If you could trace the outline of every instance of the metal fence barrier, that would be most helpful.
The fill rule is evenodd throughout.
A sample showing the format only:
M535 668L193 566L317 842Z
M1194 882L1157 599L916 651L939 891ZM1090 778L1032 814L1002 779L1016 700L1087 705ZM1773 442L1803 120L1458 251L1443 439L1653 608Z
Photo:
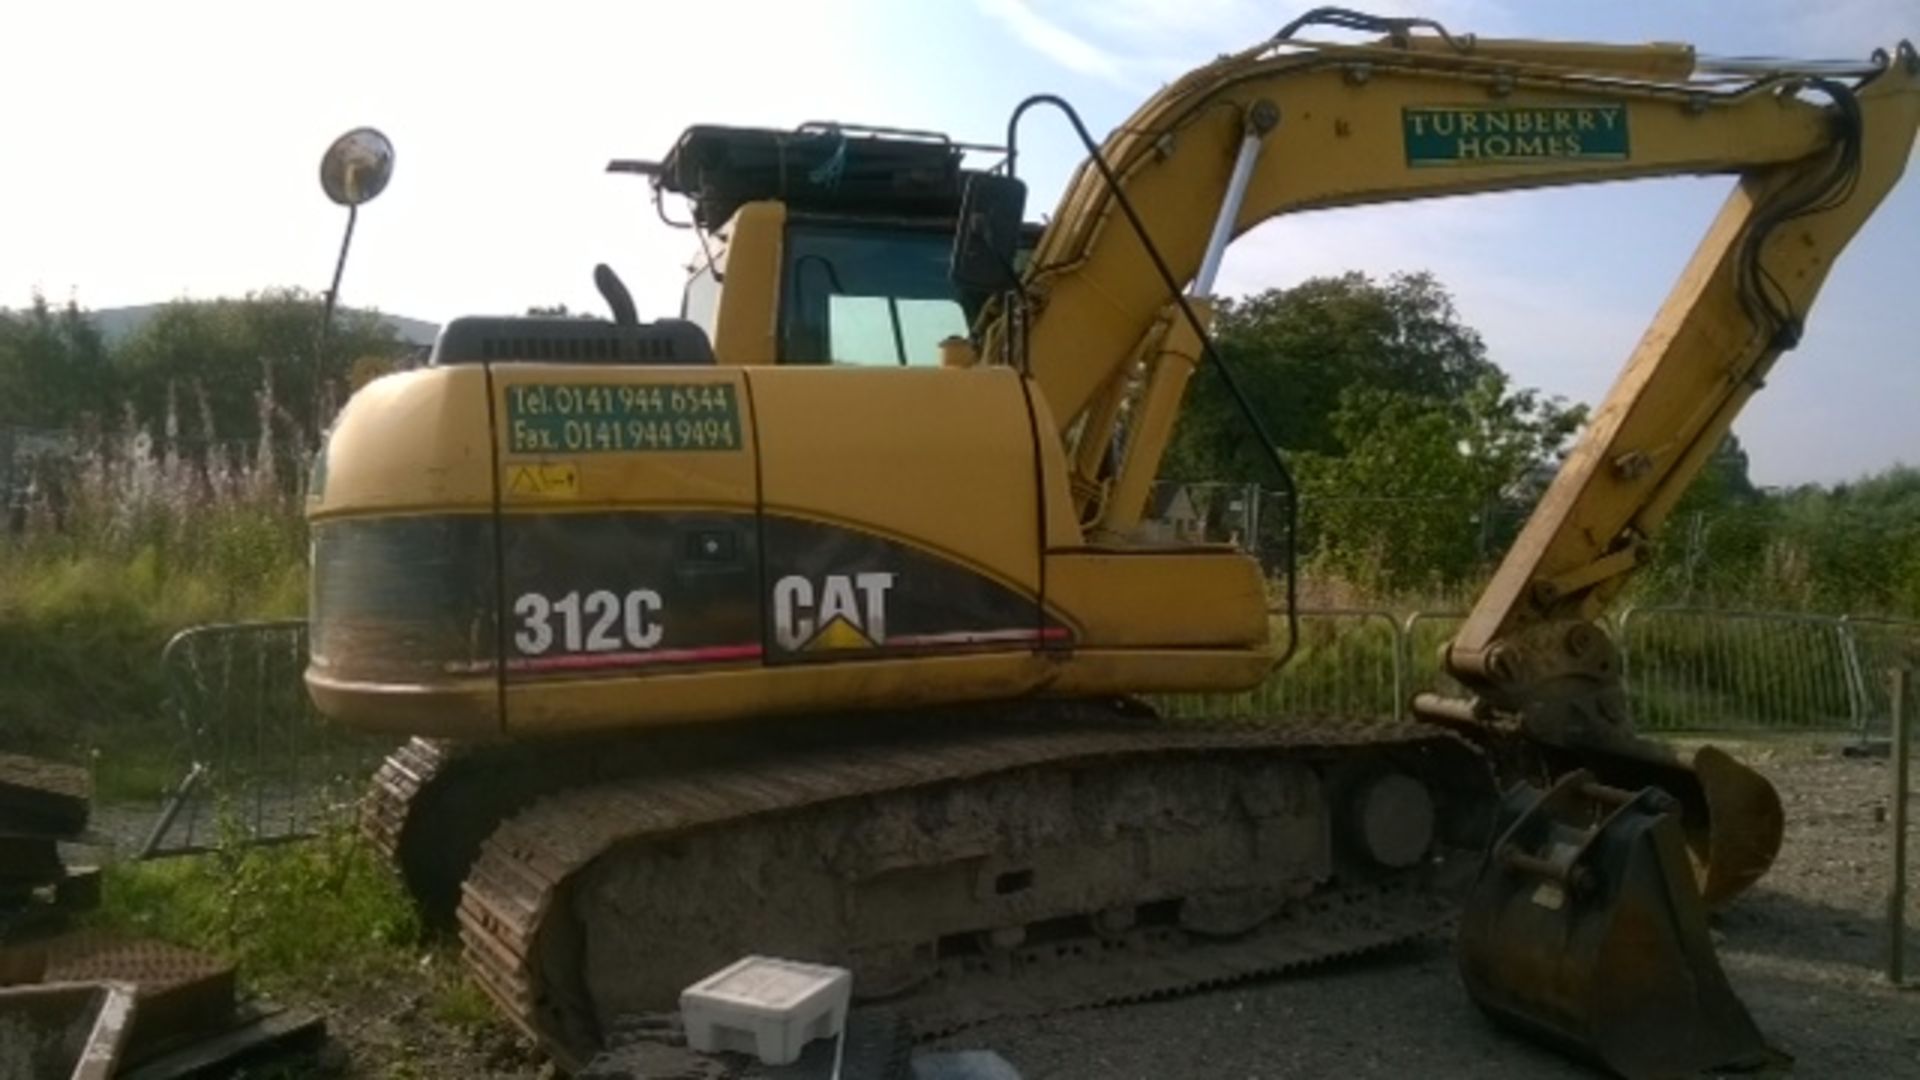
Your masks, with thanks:
M178 787L151 830L142 855L194 851L232 840L261 841L305 836L351 806L366 778L395 741L354 733L325 722L313 710L300 679L306 658L306 624L284 621L211 625L186 630L169 642L162 657L169 690L168 709L189 747ZM1625 660L1626 684L1639 726L1648 731L1831 731L1885 737L1891 705L1881 672L1898 665L1920 665L1920 621L1681 608L1642 608L1625 611L1614 630ZM1464 692L1443 671L1439 651L1465 617L1456 612L1416 612L1402 619L1386 609L1304 609L1299 616L1300 642L1291 662L1248 693L1160 695L1155 701L1173 716L1406 716L1406 703L1419 691ZM1276 614L1275 639L1285 631Z
M322 721L310 703L301 678L306 662L306 623L292 620L206 625L183 630L168 642L161 657L168 690L167 711L183 737L187 760L181 763L181 777L142 844L141 857L199 851L228 841L257 842L304 837L349 809L373 767L394 743L354 733Z
M1625 660L1625 681L1638 726L1652 732L1848 732L1863 738L1885 737L1890 709L1885 684L1872 674L1898 664L1920 664L1920 620L1667 607L1630 608L1608 624ZM1385 609L1323 609L1301 611L1301 645L1292 662L1256 690L1240 694L1168 695L1159 700L1176 715L1405 715L1405 703L1423 690L1458 696L1466 691L1444 671L1441 652L1466 617L1460 612L1418 611L1400 619Z
M1626 667L1625 681L1637 724L1645 730L1790 731L1863 731L1860 690L1843 620L1825 616L1673 607L1628 610L1622 617L1620 640Z
M1155 703L1177 716L1241 717L1267 715L1400 715L1406 696L1402 691L1407 685L1399 623L1390 611L1366 609L1317 609L1299 611L1299 643L1290 663L1274 672L1259 688L1238 694L1206 693L1160 695ZM1273 632L1277 641L1284 638L1284 616L1275 614Z
M1406 617L1400 627L1405 670L1409 676L1403 689L1405 698L1417 692L1434 692L1454 697L1465 696L1467 691L1444 670L1442 651L1460 628L1466 617L1463 612L1414 612Z
M1912 669L1920 666L1920 621L1881 617L1842 616L1838 620L1849 657L1849 672L1856 688L1859 730L1864 738L1886 738L1890 733L1893 705L1885 672L1895 669Z

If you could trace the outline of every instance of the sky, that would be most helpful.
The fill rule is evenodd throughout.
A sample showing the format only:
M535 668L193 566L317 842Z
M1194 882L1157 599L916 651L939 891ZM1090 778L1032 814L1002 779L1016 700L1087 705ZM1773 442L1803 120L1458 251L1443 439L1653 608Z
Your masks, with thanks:
M937 129L967 141L1001 142L1010 108L1035 91L1065 95L1100 134L1183 70L1262 40L1308 5L1254 0L739 0L516 3L336 0L328 4L61 1L10 7L8 60L0 66L0 306L24 305L34 292L96 308L241 294L273 285L325 289L345 216L318 189L318 158L336 135L363 123L383 129L398 149L390 188L362 211L341 302L434 321L556 303L598 311L590 268L605 260L629 282L644 316L675 313L693 238L658 222L642 179L603 172L610 157L658 158L694 122L784 126L825 119ZM1268 223L1234 244L1221 275L1221 292L1233 296L1341 271L1434 271L1515 382L1588 403L1602 398L1731 184L1707 177L1300 214ZM1761 484L1840 481L1920 456L1920 169L1912 169L1832 273L1803 339L1736 425ZM1622 42L1687 41L1707 54L1855 58L1920 33L1920 0L1426 0L1353 0L1368 11L1436 17L1457 33ZM1021 136L1030 212L1051 206L1080 153L1062 122L1039 115Z

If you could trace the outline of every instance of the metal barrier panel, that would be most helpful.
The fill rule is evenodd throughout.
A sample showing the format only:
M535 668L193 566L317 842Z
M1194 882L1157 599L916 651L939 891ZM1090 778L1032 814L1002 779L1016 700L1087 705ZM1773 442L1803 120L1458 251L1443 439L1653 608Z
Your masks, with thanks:
M1389 611L1364 609L1320 609L1299 611L1299 644L1291 660L1256 689L1238 694L1161 694L1156 701L1169 715L1224 717L1290 716L1400 716L1404 703L1399 624ZM1272 615L1274 641L1285 642L1285 614Z
M1442 661L1442 650L1458 631L1467 616L1462 612L1415 612L1407 617L1401 627L1407 682L1404 696L1408 698L1422 692L1433 692L1452 697L1467 697L1467 690L1445 671Z
M1625 682L1638 727L1650 731L1711 730L1726 731L1858 731L1861 719L1859 686L1841 619L1828 616L1683 608L1631 609L1622 617L1620 639L1626 665Z
M394 742L356 734L323 722L311 705L301 678L307 660L306 623L291 620L198 626L179 633L166 645L162 658L168 689L167 710L184 736L187 758L181 765L182 779L147 838L141 857L201 850L223 843L289 839L308 835L349 809L365 779Z
M1893 703L1885 673L1890 670L1920 668L1920 621L1885 617L1842 616L1838 621L1849 658L1860 707L1859 730L1862 737L1885 738L1889 736Z

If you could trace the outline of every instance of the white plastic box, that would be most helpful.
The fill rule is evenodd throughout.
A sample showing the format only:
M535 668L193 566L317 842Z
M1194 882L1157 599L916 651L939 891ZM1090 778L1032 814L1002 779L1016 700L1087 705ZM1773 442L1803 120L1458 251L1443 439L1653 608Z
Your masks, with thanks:
M845 969L759 956L749 956L687 988L680 996L682 1020L690 1048L700 1052L736 1051L753 1054L765 1065L791 1065L810 1040L839 1035L844 1028L851 995L851 973Z

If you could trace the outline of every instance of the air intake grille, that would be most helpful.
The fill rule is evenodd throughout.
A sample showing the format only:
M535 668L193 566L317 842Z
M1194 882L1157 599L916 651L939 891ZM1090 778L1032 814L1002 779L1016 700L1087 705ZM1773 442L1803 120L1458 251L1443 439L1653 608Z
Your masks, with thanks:
M616 364L707 365L714 362L711 346L703 330L689 322L675 319L622 327L602 321L552 318L470 317L455 320L444 329L435 347L432 363L439 365L478 362L519 362L573 364Z

